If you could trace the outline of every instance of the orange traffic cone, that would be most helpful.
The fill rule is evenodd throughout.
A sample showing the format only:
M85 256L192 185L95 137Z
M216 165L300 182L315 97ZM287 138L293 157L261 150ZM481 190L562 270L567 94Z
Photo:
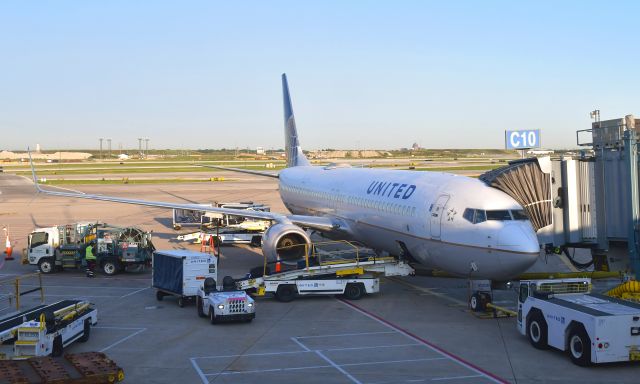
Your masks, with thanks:
M279 255L278 254L275 266L275 273L280 273L282 271L281 262Z
M12 247L9 236L8 231L7 233L6 241L6 245L5 254L6 252L5 260L11 260L15 259L12 257Z

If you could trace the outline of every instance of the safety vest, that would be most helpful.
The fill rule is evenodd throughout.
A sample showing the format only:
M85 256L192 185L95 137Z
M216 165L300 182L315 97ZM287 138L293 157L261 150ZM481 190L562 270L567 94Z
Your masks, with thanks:
M86 249L86 254L85 259L91 261L96 260L96 258L93 254L93 246L89 245Z

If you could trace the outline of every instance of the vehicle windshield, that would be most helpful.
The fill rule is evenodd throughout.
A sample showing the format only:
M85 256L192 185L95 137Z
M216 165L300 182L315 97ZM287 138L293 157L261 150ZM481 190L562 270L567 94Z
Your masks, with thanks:
M47 244L48 240L48 233L44 232L34 232L29 236L30 243L29 247L32 248L45 244Z

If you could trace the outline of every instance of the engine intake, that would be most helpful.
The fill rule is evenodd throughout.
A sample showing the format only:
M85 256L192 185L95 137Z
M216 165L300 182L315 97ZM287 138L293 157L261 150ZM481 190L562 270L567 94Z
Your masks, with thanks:
M262 250L268 261L274 261L279 256L282 261L295 261L304 258L306 249L305 245L310 245L311 241L306 232L301 228L292 224L274 224L264 234L262 238Z

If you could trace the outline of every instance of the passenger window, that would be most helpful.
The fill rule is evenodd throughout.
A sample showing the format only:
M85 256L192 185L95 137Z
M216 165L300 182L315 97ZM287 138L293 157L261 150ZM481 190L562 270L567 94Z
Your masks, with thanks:
M511 220L511 216L508 210L490 210L486 211L486 220L503 221L507 221Z

